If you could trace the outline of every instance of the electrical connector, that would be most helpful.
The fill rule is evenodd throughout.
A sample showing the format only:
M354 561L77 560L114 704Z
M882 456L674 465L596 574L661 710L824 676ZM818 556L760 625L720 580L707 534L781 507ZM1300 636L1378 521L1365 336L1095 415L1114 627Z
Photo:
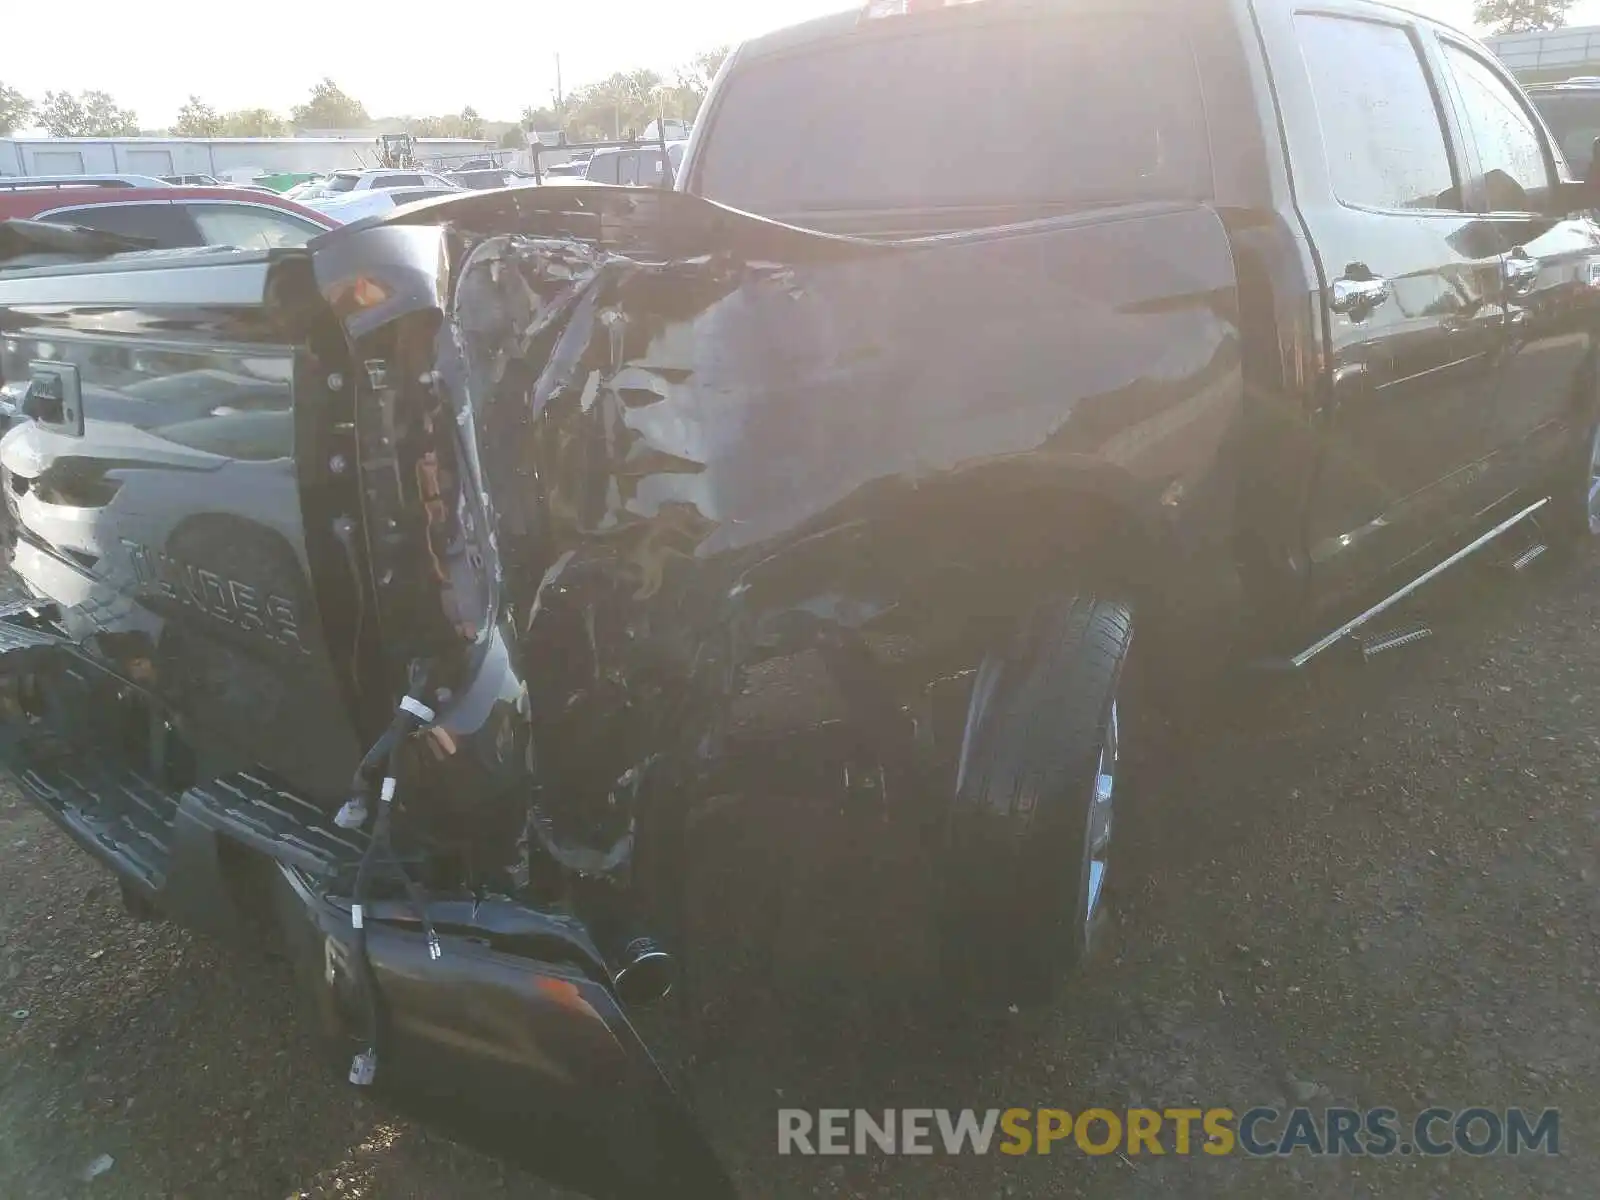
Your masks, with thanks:
M341 829L356 830L365 826L370 815L363 797L355 797L345 802L335 817L335 824Z
M376 1049L370 1048L353 1058L348 1078L351 1084L364 1087L371 1086L375 1079L377 1067Z
M411 696L404 696L399 704L399 708L413 716L423 723L430 725L436 720L436 713L432 708Z

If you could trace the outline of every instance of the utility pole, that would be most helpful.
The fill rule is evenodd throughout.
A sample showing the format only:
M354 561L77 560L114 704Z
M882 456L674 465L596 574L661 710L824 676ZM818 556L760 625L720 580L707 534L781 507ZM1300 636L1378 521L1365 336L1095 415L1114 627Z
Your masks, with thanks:
M556 94L557 106L558 112L563 106L564 102L564 98L562 86L561 63L561 58L558 51L555 55L556 81Z

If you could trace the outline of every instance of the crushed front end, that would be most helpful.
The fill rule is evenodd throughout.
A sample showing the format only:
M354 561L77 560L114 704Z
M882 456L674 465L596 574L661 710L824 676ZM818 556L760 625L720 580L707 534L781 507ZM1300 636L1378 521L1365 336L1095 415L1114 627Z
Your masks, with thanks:
M148 291L123 280L116 305L33 304L21 285L0 298L2 378L65 390L77 421L15 420L0 446L14 597L0 612L0 685L5 763L30 798L119 878L129 904L246 944L281 936L337 1069L451 1129L596 1196L733 1195L731 1181L624 1011L671 991L684 794L707 751L704 711L664 727L665 696L698 677L687 641L666 651L625 622L636 606L611 554L559 546L542 464L515 435L533 419L532 394L594 353L596 324L576 348L566 320L501 341L518 314L486 315L468 245L445 225L375 227L331 236L312 253L263 261L261 303L249 304L197 269L187 290ZM571 240L549 261L548 279L597 303L582 240Z
M541 1168L598 1195L731 1195L729 1179L624 1014L667 993L682 952L695 803L712 799L744 673L765 659L816 649L884 765L875 793L921 829L924 756L938 721L908 718L896 680L938 680L1049 596L1073 592L1075 564L1104 543L1106 512L1143 545L1191 546L1227 494L1214 485L1238 402L1236 336L1224 310L1229 261L1187 261L1181 301L1163 273L1107 269L1131 255L1162 264L1212 231L1215 215L1198 208L1097 225L1068 218L917 243L876 243L800 231L657 188L514 188L414 205L331 232L301 251L130 268L95 263L96 279L0 277L0 376L44 380L33 413L0 439L0 478L21 599L0 621L9 758L30 794L143 904L242 941L283 934L343 1073L419 1102L472 1135L499 1128ZM891 680L867 639L914 641L918 658Z

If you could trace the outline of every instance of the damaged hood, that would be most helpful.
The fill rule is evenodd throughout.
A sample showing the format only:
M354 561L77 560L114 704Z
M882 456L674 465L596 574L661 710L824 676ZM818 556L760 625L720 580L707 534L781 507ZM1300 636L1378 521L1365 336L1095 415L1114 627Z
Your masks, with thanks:
M1217 214L1194 204L1133 205L893 243L803 231L673 191L587 185L477 193L426 201L328 233L309 246L318 283L363 358L420 363L447 399L460 441L462 527L478 530L490 619L527 673L542 788L609 831L582 839L603 857L630 826L616 786L643 764L697 759L721 723L745 667L839 627L860 628L906 607L930 611L959 631L969 613L1022 603L1060 564L1040 555L1080 513L1105 506L1167 538L1227 529L1204 510L1233 498L1211 484L1241 401L1232 257ZM442 626L460 626L461 605L450 599Z
M319 261L339 248L382 232L437 242L428 274L408 293L356 316L356 328L391 319L409 304L436 305L446 317L439 356L456 374L475 417L499 402L515 408L518 427L583 431L591 452L579 460L559 455L540 475L567 536L604 535L616 545L644 526L659 552L663 522L673 527L671 551L700 561L816 532L842 517L865 490L909 486L1018 456L1046 455L1066 466L1097 469L1109 487L1170 473L1128 429L1160 403L1112 415L1111 398L1177 384L1211 368L1231 315L1172 303L1172 276L1201 294L1218 267L1201 254L1185 269L1168 254L1197 214L1169 212L1146 246L1124 235L1115 248L1133 257L1108 288L1101 261L1089 287L1073 260L1097 246L1082 215L893 244L822 234L739 213L682 192L586 185L552 189L528 188L424 201L332 232L312 244ZM1129 311L1129 302L1166 301L1169 311ZM1141 274L1137 257L1159 257L1160 275Z

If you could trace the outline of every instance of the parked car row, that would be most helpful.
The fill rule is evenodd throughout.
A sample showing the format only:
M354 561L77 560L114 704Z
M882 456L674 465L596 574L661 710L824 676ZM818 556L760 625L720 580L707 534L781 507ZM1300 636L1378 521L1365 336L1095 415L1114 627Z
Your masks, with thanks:
M415 201L461 193L468 190L443 181L438 184L409 185L373 188L320 197L310 201L308 205L336 224L347 224L360 219L389 211Z
M194 186L230 188L261 193L277 194L275 189L252 183L245 183L219 179L209 174L198 173L194 174L167 175L159 178L164 182L178 186Z
M468 190L481 190L533 184L536 180L506 169L490 167L441 173L418 169L391 168L337 172L323 179L290 191L296 200L316 210L337 223L345 224L415 201Z
M159 180L127 176L0 179L0 220L28 219L78 226L147 240L152 248L165 249L225 244L249 250L301 246L337 224L333 219L274 193L252 189L178 186Z
M254 249L301 245L323 231L415 201L463 191L532 184L534 179L510 171L483 169L446 175L424 170L379 169L341 172L301 184L280 195L268 189L220 183L207 176L32 176L0 179L0 220L22 218L77 225L149 240L154 248L229 244Z
M537 185L537 176L478 162L456 171L437 172L413 167L340 171L301 182L281 194L264 187L227 183L205 173L159 177L134 175L86 176L32 176L0 179L0 219L31 217L146 238L159 248L207 244L236 244L245 248L301 244L316 233L418 201L459 192ZM668 142L665 157L658 145L615 147L588 152L548 174L545 182L659 187L668 184L667 163L676 177L687 142ZM71 201L52 199L57 193L73 195ZM226 210L215 207L221 203L241 206Z
M488 167L452 171L445 174L445 178L456 186L472 190L488 190L504 187L529 186L538 182L534 177L506 168Z

